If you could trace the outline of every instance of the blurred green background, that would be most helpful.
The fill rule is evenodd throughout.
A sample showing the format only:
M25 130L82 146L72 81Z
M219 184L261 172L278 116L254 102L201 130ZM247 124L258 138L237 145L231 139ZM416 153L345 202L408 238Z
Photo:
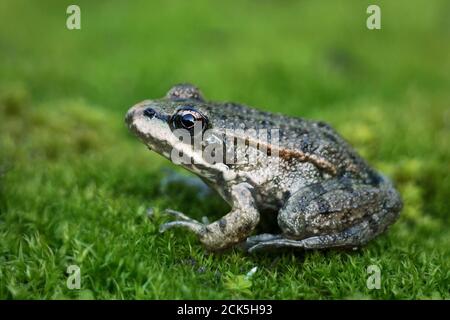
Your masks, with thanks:
M75 1L81 8L81 30L66 29L66 8L73 1L0 1L0 299L70 298L96 299L245 298L309 299L314 298L432 299L449 298L449 252L450 244L448 200L450 196L450 38L449 1L268 1ZM179 231L159 235L157 226L167 219L157 214L166 207L180 210L194 217L219 217L229 210L219 197L202 197L197 189L179 183L165 184L166 168L183 172L161 157L149 151L129 134L122 120L130 105L147 98L161 97L174 83L191 82L200 87L208 99L242 102L265 110L327 121L349 140L368 161L395 181L406 203L400 219L388 232L357 252L329 251L248 256L234 249L222 254L207 254L192 235ZM367 5L378 4L382 11L381 30L366 29ZM81 268L81 290L71 290L66 287L67 267L74 264ZM366 287L368 265L381 267L381 289L372 291ZM145 214L148 207L155 207L157 217L151 221ZM255 265L259 268L251 278L245 276Z

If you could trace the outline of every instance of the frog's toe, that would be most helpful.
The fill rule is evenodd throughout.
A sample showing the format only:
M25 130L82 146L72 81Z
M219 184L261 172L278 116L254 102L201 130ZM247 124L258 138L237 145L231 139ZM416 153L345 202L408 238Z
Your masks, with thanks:
M205 233L205 229L206 227L202 224L198 222L194 221L174 221L166 223L165 223L160 226L159 231L161 234L169 229L176 227L180 227L188 229L199 235Z
M175 210L169 209L165 209L164 212L165 213L178 220L182 221L186 221L198 223L199 222L192 218L191 218L183 213Z
M304 249L305 247L302 241L298 241L289 239L284 239L280 237L280 238L272 240L264 241L258 243L250 247L249 247L248 251L249 253L253 253L259 251L266 251L273 250L281 248L299 248Z
M202 220L202 223L206 225L210 224L209 218L207 216L203 216L201 220Z
M247 238L245 242L245 246L246 248L250 248L262 242L270 241L275 240L282 238L282 235L271 234L265 233L266 234L261 234L253 236Z

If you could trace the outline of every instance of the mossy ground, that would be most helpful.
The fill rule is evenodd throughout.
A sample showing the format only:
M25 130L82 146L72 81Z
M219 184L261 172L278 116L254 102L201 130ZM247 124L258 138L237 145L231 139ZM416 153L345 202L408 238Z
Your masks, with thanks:
M448 1L374 1L382 7L382 30L370 31L365 28L367 1L340 2L296 1L229 1L225 2L193 1L79 2L82 12L82 30L69 32L65 27L67 1L49 2L1 1L0 12L0 295L2 299L75 298L117 299L224 298L291 299L314 298L371 298L376 299L449 298L449 276L450 122L450 33ZM218 196L203 198L196 189L178 183L162 189L165 168L180 171L168 161L149 151L128 133L122 119L129 106L145 98L160 97L173 83L194 82L211 99L237 101L282 113L327 121L349 140L367 160L394 180L403 196L405 206L399 221L386 233L358 252L336 251L248 255L235 249L221 254L207 254L193 236L180 230L159 235L157 226L166 219L157 213L167 207L180 210L194 217L219 217L229 209ZM81 290L68 290L66 268L73 263L81 268ZM368 265L381 267L381 288L372 290L366 287ZM156 215L152 221L146 215L146 208L155 207ZM258 271L249 279L244 275L257 265Z

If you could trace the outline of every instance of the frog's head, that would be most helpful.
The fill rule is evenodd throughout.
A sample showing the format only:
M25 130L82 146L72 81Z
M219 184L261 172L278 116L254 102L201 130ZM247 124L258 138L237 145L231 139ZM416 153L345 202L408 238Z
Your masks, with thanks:
M200 142L200 150L193 147L196 138L200 136L200 140L202 140L202 134L207 128L211 126L208 116L208 106L197 87L187 84L182 84L172 87L164 98L155 100L146 100L135 105L127 113L126 118L126 122L130 130L135 134L151 149L171 160L171 161L181 165L204 176L211 172L216 167L204 159L201 150L205 145L205 141ZM174 159L178 154L183 154L183 158ZM194 167L192 163L196 164Z

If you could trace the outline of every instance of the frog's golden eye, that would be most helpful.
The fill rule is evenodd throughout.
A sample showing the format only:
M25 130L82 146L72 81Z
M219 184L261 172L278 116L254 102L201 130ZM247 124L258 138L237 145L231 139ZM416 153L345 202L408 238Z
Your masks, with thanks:
M185 129L191 131L191 135L193 132L196 124L201 124L201 132L205 129L207 125L207 118L202 114L196 110L191 107L186 107L178 110L172 117L171 124L174 129Z

